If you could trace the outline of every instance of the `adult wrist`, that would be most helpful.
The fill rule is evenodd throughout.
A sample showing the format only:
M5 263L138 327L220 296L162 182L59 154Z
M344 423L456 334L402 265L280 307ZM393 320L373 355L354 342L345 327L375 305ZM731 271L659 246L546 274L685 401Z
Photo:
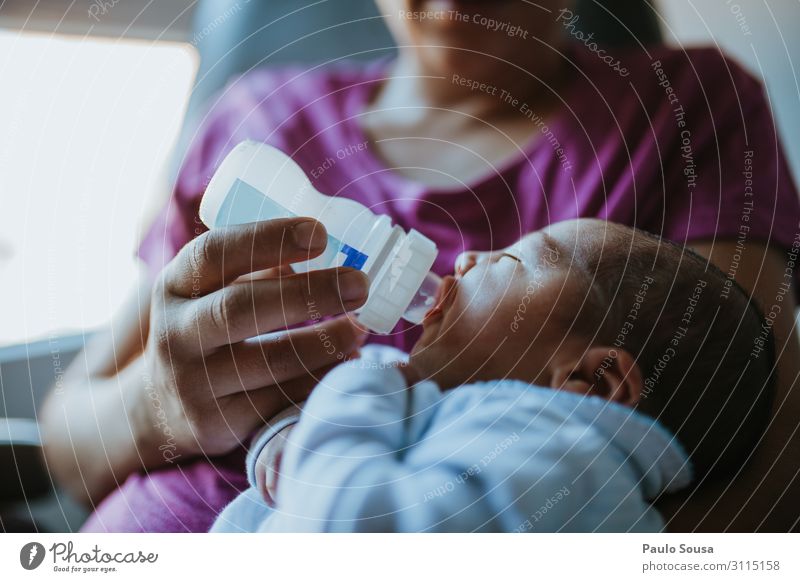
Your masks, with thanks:
M177 437L170 427L165 405L161 399L144 360L137 361L120 374L120 381L122 385L132 440L134 460L137 470L157 468L176 460L183 454L178 449Z

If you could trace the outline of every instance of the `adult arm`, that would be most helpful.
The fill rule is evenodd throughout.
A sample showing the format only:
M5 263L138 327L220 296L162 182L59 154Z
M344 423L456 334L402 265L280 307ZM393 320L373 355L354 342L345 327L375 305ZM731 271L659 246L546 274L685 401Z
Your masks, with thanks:
M44 435L45 454L49 470L59 484L79 501L96 503L129 474L139 468L157 466L156 459L144 459L151 448L136 445L137 435L144 435L147 416L138 393L143 392L145 367L141 355L149 331L150 285L142 284L115 317L109 327L93 337L66 372L60 389L51 391L41 411L40 421Z
M352 269L332 269L301 275L285 275L282 266L318 255L326 243L324 227L304 219L285 219L226 228L202 234L184 247L151 287L144 286L107 333L93 341L70 368L63 387L50 393L41 412L46 460L57 480L79 501L97 502L133 471L150 469L198 454L215 455L231 451L258 426L295 400L303 400L322 373L358 347L363 337L345 316L310 327L285 331L286 327L311 319L308 305L314 305L315 314L333 315L356 308L366 297L366 278ZM241 276L272 268L275 275L242 281ZM332 340L335 350L319 340L320 325ZM308 232L296 227L303 223L315 226ZM262 335L273 330L284 330L280 335ZM353 300L351 285L362 298Z
M725 273L733 272L738 283L752 294L765 315L776 314L773 321L777 361L777 388L772 419L764 438L751 459L732 480L726 479L709 483L690 495L675 496L660 503L659 508L668 520L668 528L674 531L789 531L797 526L800 516L797 501L800 496L800 430L797 425L800 414L800 394L797 387L800 374L800 353L795 316L796 302L793 290L782 287L793 280L793 269L786 278L788 264L783 251L757 242L747 242L743 250L733 241L698 241L689 244L701 254L707 257ZM729 317L740 317L735 313L729 313Z

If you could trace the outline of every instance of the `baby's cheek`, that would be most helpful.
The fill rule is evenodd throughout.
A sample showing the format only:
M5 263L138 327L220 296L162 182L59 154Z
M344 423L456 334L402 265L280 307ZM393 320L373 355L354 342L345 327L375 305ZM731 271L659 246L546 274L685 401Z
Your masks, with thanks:
M514 315L518 301L510 301L508 297L497 297L493 300L479 299L470 307L465 318L469 332L472 338L480 337L482 341L490 340L494 342L501 341L508 336L511 331L511 325L514 320Z

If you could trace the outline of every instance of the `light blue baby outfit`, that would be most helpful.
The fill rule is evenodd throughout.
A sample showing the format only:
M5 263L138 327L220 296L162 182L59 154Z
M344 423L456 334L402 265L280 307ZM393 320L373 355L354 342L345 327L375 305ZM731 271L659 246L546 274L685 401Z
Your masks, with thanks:
M218 518L211 532L259 531L264 532L475 532L594 532L658 532L665 526L660 514L648 503L660 493L676 491L692 482L689 460L673 436L654 420L631 409L594 397L587 397L512 380L473 383L443 393L433 381L422 382L409 391L402 373L387 364L387 351L340 365L326 376L310 398L284 450L276 509L268 508L254 487L233 501ZM260 448L257 442L249 458L251 484L255 458Z

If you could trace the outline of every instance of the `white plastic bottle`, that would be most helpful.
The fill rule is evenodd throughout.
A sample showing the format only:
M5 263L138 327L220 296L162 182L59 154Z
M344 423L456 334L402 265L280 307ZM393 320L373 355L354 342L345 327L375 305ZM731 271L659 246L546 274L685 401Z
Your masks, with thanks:
M393 226L390 217L376 215L360 203L344 198L326 196L316 191L303 171L292 159L279 150L266 144L249 141L240 144L227 156L208 185L200 206L200 219L211 229L226 226L279 218L302 216L314 218L326 226L329 242L322 255L309 261L291 265L296 272L344 266L362 270L370 279L370 294L366 304L356 311L358 321L372 331L383 334L390 333L401 317L415 324L420 324L426 313L434 305L441 278L429 271L438 253L436 245L429 239L413 229L407 233L400 226Z

